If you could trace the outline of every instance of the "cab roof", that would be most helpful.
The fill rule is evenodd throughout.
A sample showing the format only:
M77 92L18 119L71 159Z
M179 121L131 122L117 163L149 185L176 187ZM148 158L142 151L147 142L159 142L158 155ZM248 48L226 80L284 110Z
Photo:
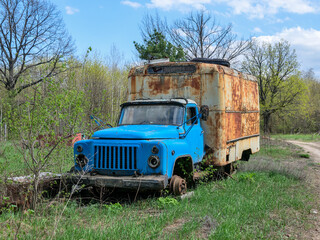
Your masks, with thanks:
M127 102L122 104L121 107L123 106L132 105L136 105L151 104L149 105L156 104L169 104L182 105L184 106L191 103L191 104L195 104L197 103L193 100L184 98L171 98L169 99L139 99L132 101Z

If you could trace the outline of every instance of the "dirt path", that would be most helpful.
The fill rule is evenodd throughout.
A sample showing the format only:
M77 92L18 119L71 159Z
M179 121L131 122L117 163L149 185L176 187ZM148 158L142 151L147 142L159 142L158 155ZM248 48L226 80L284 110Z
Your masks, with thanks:
M312 159L313 160L317 163L320 163L320 142L304 142L293 140L288 140L287 142L297 145L301 147L307 152L309 153Z
M320 240L320 142L304 142L292 140L288 140L287 142L294 144L302 148L310 155L310 159L312 160L312 164L308 168L307 181L312 190L315 194L317 204L316 208L311 210L310 215L310 221L314 224L308 231L303 234L303 239L307 239Z

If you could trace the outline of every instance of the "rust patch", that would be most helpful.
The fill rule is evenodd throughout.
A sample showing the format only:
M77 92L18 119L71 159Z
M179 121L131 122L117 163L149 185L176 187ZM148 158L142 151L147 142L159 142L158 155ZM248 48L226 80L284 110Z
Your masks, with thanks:
M200 90L200 76L197 77L192 79L191 82L191 87L197 90Z
M136 93L136 76L132 75L130 81L131 79L131 93Z
M241 109L241 105L242 101L241 96L241 86L240 79L236 77L231 77L232 81L232 104L233 110L238 111L242 110Z
M236 112L234 113L226 113L226 129L227 141L234 139L239 138L242 136L241 125L242 127L242 117L240 112Z
M241 129L242 129L241 136L241 137L245 136L256 135L254 134L259 134L259 117L260 117L258 112L254 113L248 113L242 114Z
M170 79L165 77L166 76L161 76L158 78L151 78L148 82L148 86L150 90L150 95L153 96L151 95L155 96L162 93L163 94L168 94L170 89Z

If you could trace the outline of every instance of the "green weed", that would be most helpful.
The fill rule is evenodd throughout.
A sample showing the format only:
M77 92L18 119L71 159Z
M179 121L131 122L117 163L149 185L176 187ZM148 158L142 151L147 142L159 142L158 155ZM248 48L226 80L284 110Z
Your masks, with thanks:
M108 209L108 211L114 212L118 212L122 210L123 209L122 205L118 202L119 203L110 204L106 204L102 205L104 206L104 208Z
M303 153L298 155L302 158L310 158L310 155L305 153Z
M169 206L175 206L179 204L179 203L175 198L169 197L161 197L159 198L158 199L158 206L161 208L165 208Z

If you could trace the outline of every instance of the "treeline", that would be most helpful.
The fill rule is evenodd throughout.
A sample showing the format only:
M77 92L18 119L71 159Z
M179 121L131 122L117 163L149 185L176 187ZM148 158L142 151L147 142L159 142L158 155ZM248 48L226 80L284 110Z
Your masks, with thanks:
M96 54L90 53L81 60L71 57L66 63L65 70L58 75L47 79L41 83L26 89L14 97L4 88L0 88L0 140L11 139L26 139L31 137L34 141L38 136L47 134L63 136L73 135L80 132L90 136L97 128L97 124L89 117L93 115L112 125L116 124L120 108L120 104L127 100L127 78L130 67L122 62L120 54L103 58ZM282 107L270 117L270 127L269 132L274 133L320 133L320 81L315 76L311 68L308 72L298 73L295 83L298 87L299 93L288 106ZM264 120L262 115L261 120L261 130L264 131ZM284 92L278 96L288 98L288 93ZM275 104L279 103L280 99L275 99ZM263 112L264 106L260 106Z
M89 117L93 115L112 125L116 124L117 119L120 108L120 104L126 100L127 86L127 79L129 67L125 65L115 47L112 54L105 58L90 53L82 60L71 57L66 61L64 69L60 74L46 79L40 84L36 84L23 90L20 94L14 95L9 91L4 88L0 88L0 140L11 139L11 140L18 139L34 141L41 135L59 136L66 137L80 132L89 135L97 128L97 124Z
M289 42L282 40L273 44L269 43L252 42L250 47L244 55L244 59L241 64L241 70L256 77L258 82L259 88L260 111L261 119L261 128L264 133L320 133L319 108L320 98L319 79L316 78L312 69L304 73L299 70L299 62L295 50L291 48Z
M37 141L40 135L65 137L80 132L89 135L95 130L97 125L90 119L90 115L95 115L106 123L115 124L119 113L119 105L127 99L127 77L130 66L122 61L123 57L114 46L108 57L103 58L89 49L84 57L80 58L75 55L73 39L68 35L57 7L47 1L32 1L18 0L16 1L0 1L0 29L0 140L9 139L17 139L29 145ZM300 73L298 58L288 42L283 41L273 44L256 42L252 39L240 39L235 35L231 24L219 25L213 15L203 11L189 13L185 18L179 19L170 24L158 15L146 15L140 26L143 43L133 42L141 61L160 58L169 58L173 61L184 61L196 58L222 58L231 61L232 67L257 77L259 86L262 131L266 133L314 133L320 131L320 83L311 70L305 73Z
M272 116L271 121L271 133L281 133L288 134L303 133L307 133L320 134L320 79L316 77L312 69L308 71L303 73L302 72L300 77L302 84L300 87L302 89L302 93L299 97L294 100L292 105L284 108L276 114Z

